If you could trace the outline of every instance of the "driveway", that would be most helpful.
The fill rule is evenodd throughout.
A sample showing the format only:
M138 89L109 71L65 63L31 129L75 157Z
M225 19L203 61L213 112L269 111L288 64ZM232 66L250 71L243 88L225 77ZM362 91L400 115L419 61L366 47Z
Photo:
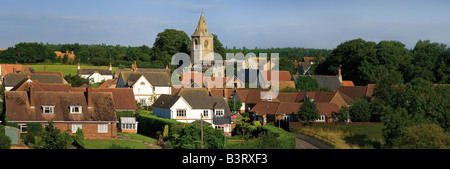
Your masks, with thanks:
M331 149L333 148L317 140L310 137L309 137L302 135L294 133L290 133L293 134L296 138L296 149Z

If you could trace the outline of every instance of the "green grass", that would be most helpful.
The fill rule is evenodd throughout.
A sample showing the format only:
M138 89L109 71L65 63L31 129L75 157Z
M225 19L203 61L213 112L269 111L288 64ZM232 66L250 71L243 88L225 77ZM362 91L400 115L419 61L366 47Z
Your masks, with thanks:
M140 134L128 133L124 133L118 132L119 137L120 136L124 136L129 137L132 139L127 139L99 140L85 140L85 148L88 149L111 149L111 147L116 146L129 149L148 149L148 146L143 143L146 142L152 144L157 145L157 140Z
M28 65L36 71L58 72L63 72L63 76L70 74L77 74L77 65L73 65L55 64L45 64L47 65L41 64L35 64L33 65ZM109 66L99 66L85 65L81 64L81 68L84 69L109 69ZM112 67L112 71L114 72L118 67ZM23 65L24 68L27 65Z
M382 130L385 125L381 124L364 124L358 125L354 124L342 125L328 125L306 126L297 128L293 128L291 131L302 133L296 130L301 130L314 133L322 137L334 142L334 147L339 149L340 148L346 149L355 148L369 149L378 148L382 148L382 144L384 144L384 141L382 137Z
M146 142L152 144L157 145L157 140L153 138L145 136L140 134L130 133L118 133L118 135L127 136L140 141L142 142Z
M127 140L85 140L85 148L88 149L110 149L114 144L117 145L124 147L126 147L132 149L148 149L148 147L146 145L139 141Z

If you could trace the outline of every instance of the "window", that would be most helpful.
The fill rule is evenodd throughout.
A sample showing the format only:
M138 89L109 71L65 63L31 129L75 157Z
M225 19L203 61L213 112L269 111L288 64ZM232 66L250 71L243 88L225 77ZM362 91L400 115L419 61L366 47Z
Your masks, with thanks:
M216 129L224 130L224 127L220 126L215 126L215 130Z
M45 114L53 114L54 112L54 107L56 106L42 106L43 112Z
M203 117L208 117L208 113L209 111L208 110L204 110L203 113Z
M106 124L98 124L98 133L108 133L108 125Z
M78 128L82 129L82 125L80 124L72 124L72 133L76 133L76 132Z
M325 115L320 115L320 117L315 121L324 122L325 120Z
M142 106L147 106L147 104L146 99L141 99L140 102Z
M215 113L216 116L223 116L224 114L224 110L216 110Z
M186 110L177 110L177 116L180 117L185 117L186 115Z
M82 106L70 106L70 110L71 114L81 114L82 112Z
M121 129L134 129L135 131L136 128L136 124L134 123L122 123L121 125Z
M272 96L270 94L268 97L268 101L272 101Z
M95 79L94 78L90 78L90 82L93 83L95 82Z
M141 82L140 85L145 85L145 82Z
M27 125L23 124L25 125L19 125L20 129L20 132L23 133L27 133Z

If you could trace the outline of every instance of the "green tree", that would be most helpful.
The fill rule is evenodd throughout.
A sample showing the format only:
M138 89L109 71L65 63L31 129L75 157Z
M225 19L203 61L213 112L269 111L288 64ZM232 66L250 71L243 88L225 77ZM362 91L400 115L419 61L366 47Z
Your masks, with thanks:
M314 120L320 118L319 113L315 103L309 98L308 98L306 99L305 99L298 112L298 117L302 120L303 124L307 125L311 123Z
M72 144L74 141L74 139L69 133L65 132L61 132L59 129L55 128L54 123L49 121L49 125L45 127L44 133L43 133L42 137L38 138L35 145L31 146L37 149L68 149L73 148Z
M229 100L228 99L228 104L230 108L230 109L232 112L239 111L242 106L242 102L238 99L237 100L233 99Z
M184 31L172 29L166 29L162 32L158 33L152 48L153 50L153 54L156 62L163 65L169 64L170 66L171 59L173 55L180 52L190 54L190 49L191 41L189 37Z
M295 81L296 89L299 91L308 91L319 90L319 85L318 81L310 76L298 76L296 83Z
M223 60L227 59L226 58L226 54L225 49L223 46L223 45L218 38L219 37L215 34L211 34L214 36L213 39L214 48L214 52L220 54Z
M356 98L353 103L349 110L349 114L352 121L357 122L366 122L370 120L371 118L371 114L370 105L367 99L365 98Z
M78 128L76 132L75 139L74 137L74 142L71 144L78 149L84 149L85 146L84 141L84 133L82 129L80 128Z
M11 140L7 135L6 137L5 129L3 125L0 125L0 149L9 149L11 146Z
M404 128L402 131L403 135L399 138L399 148L404 149L446 149L450 148L450 135L443 130L439 125L433 124L420 124Z
M69 74L67 75L65 75L64 78L69 84L71 84L72 87L79 87L83 85L84 84L89 84L89 79L82 78L82 77L75 74L76 75Z
M279 70L284 71L289 71L291 75L295 73L295 66L293 60L287 57L281 57L279 60Z

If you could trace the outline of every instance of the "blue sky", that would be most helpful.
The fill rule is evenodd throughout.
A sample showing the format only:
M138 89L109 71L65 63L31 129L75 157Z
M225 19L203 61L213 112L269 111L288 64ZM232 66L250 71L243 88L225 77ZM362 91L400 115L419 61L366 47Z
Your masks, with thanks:
M205 18L210 31L218 35L221 42L229 48L246 46L246 48L295 47L332 49L341 43L356 38L362 38L367 41L396 40L405 44L407 48L413 48L417 40L429 40L450 45L450 1L384 0L375 1L359 0L317 0L313 1L289 0L274 1L250 0L245 1L205 0L60 0L2 0L0 8L0 50L10 47L20 42L39 42L55 44L64 43L99 44L133 46L139 46L143 45L152 46L157 34L165 29L172 29L183 30L190 36L194 31L203 7Z

